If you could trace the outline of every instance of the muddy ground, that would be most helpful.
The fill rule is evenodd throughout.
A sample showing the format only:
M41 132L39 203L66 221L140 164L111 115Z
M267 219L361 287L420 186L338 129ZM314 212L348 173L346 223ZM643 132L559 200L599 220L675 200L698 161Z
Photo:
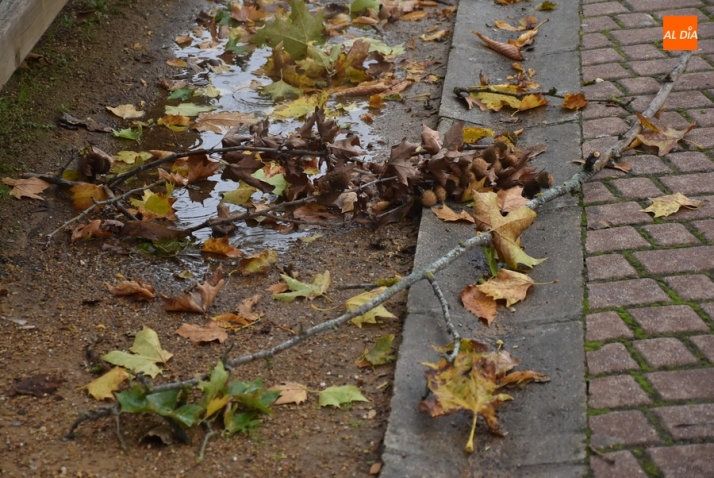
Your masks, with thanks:
M246 381L261 377L268 386L295 380L315 392L329 385L357 384L369 401L343 409L319 408L316 393L310 393L307 403L278 406L252 434L214 438L208 445L203 463L196 462L204 431L189 429L191 443L166 445L142 438L148 429L160 422L154 417L122 414L121 430L128 449L122 452L110 417L81 424L73 441L62 440L78 414L101 406L80 388L95 378L84 347L94 342L97 354L130 348L134 335L145 325L157 331L163 348L175 354L156 383L190 378L210 370L227 347L214 342L197 346L174 333L182 323L205 324L209 316L234 310L240 301L257 293L264 295L255 310L265 315L255 326L232 333L227 341L236 343L232 356L256 351L289 338L297 330L339 315L343 309L320 311L301 301L289 305L271 300L267 287L280 281L280 269L291 268L306 282L328 269L332 275L331 303L319 298L312 304L327 310L361 291L336 291L333 286L368 282L410 271L418 229L418 212L377 232L354 226L318 231L326 235L311 244L284 238L278 264L265 276L232 275L205 317L196 314L166 313L158 300L142 304L108 294L105 283L116 284L119 276L143 279L165 295L177 294L191 283L174 275L188 268L197 274L222 264L225 272L236 271L236 261L204 256L186 256L165 259L139 254L120 255L100 249L107 242L134 252L136 240L117 238L71 243L64 231L45 249L45 236L74 215L66 190L54 187L43 192L46 201L11 198L6 187L0 190L0 472L7 476L204 476L366 476L379 458L390 405L393 365L358 369L354 362L380 335L395 334L398 346L406 296L399 294L386 305L397 317L361 329L348 325L309 340L272 360L239 367L232 376ZM160 79L176 73L164 63L171 56L173 38L194 28L198 12L217 7L204 1L87 0L70 2L34 50L42 58L29 62L0 91L0 177L15 177L24 172L53 172L75 158L87 140L110 153L128 147L109 135L56 127L61 110L80 118L90 117L115 127L126 126L106 112L104 106L146 101L148 110L160 108L167 92L156 85ZM404 137L418 143L422 123L435 128L441 84L414 84L403 103L391 103L376 119L371 131L382 139L373 145L383 156ZM64 380L56 392L40 397L16 393L18 380L45 373ZM416 43L404 56L436 60L428 72L443 76L449 43ZM384 38L388 44L405 43L433 26L423 21L388 24ZM166 135L153 137L150 147L174 150L190 147L193 140ZM438 25L447 29L454 16Z

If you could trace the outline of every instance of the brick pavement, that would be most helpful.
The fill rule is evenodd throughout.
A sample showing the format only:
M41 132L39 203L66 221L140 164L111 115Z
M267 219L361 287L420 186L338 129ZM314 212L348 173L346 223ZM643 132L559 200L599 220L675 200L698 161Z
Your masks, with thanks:
M660 122L681 130L694 120L699 125L686 136L705 148L700 150L685 141L666 156L628 152L623 160L631 165L630 175L618 170L603 170L582 188L586 230L584 238L588 305L585 321L589 393L590 465L594 477L714 477L714 246L714 70L714 0L582 0L582 87L588 99L606 99L615 96L629 102L630 111L616 104L591 103L583 112L583 156L610 146L633 121L632 109L642 111L660 87L661 80L677 61L678 53L661 50L662 15L696 15L699 19L699 47L667 101ZM656 219L640 210L649 205L648 198L677 192L708 201L704 207Z

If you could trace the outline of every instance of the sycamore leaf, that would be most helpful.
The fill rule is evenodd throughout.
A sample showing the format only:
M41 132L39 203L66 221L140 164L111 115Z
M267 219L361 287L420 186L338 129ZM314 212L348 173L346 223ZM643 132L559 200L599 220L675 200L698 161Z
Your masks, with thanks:
M145 190L141 199L130 198L130 202L135 206L142 215L142 220L149 221L158 218L163 218L171 220L176 220L175 211L172 206L178 199L170 197L173 189L169 183L166 192L154 193L150 190Z
M138 280L132 281L122 281L116 287L109 284L105 284L112 295L119 296L130 296L136 300L141 301L147 301L155 298L155 290L151 284L145 284Z
M323 296L329 287L331 280L329 270L321 274L317 275L311 284L307 284L299 281L283 273L281 277L285 282L292 292L281 293L273 294L271 298L286 302L290 302L299 297L303 297L310 300L320 296Z
M691 123L687 129L680 131L674 129L668 126L659 129L659 131L654 131L638 134L636 138L646 145L651 146L656 146L658 149L658 156L663 156L669 153L686 134L696 126L696 123Z
M190 87L183 87L174 89L168 97L168 99L179 99L183 101L189 100L193 95L193 89Z
M585 99L585 95L582 93L573 94L568 92L563 99L562 107L567 109L574 110L578 110L585 107L590 103Z
M209 381L199 381L198 386L205 394L200 403L201 407L208 408L208 404L221 394L222 394L225 388L229 375L224 366L223 362L219 361L211 372Z
M507 302L506 306L508 307L517 302L524 300L528 289L535 283L530 277L521 273L505 269L500 269L497 277L491 279L482 284L477 286L480 291L496 300L505 299Z
M362 315L354 317L349 322L361 328L363 324L368 323L377 324L376 317L387 318L396 318L396 316L390 312L382 305L379 305ZM348 299L345 303L347 310L353 310L369 302L386 290L386 287L379 287Z
M86 389L91 396L97 400L113 400L114 398L113 391L118 390L120 384L127 379L131 377L124 368L118 367L114 367L114 368L102 376L86 385Z
M164 301L164 310L178 312L186 312L205 313L225 283L223 276L222 268L219 266L212 275L206 277L203 283L196 285L183 294L183 296L170 298L166 297L162 297Z
M390 353L393 346L394 335L390 334L382 337L377 338L375 345L371 349L367 349L363 355L354 363L361 368L385 364L395 360L396 356Z
M143 132L141 123L136 125L129 128L118 130L111 129L114 137L132 140L137 141L141 136Z
M505 190L499 190L497 193L499 209L503 212L509 212L517 209L524 205L528 202L528 198L522 196L523 187L519 186L516 186Z
M526 267L531 268L546 259L535 259L529 256L520 248L519 235L532 224L537 214L527 207L523 206L503 216L499 207L497 194L492 192L482 193L474 192L474 217L480 230L489 231L493 234L493 244L497 251L500 259L512 269L517 270L520 263Z
M205 106L197 105L193 103L182 103L177 106L166 106L165 110L165 114L170 115L181 115L191 117L196 116L202 113L214 110L219 107L215 106Z
M302 89L293 86L281 80L280 80L269 85L263 86L260 90L260 94L264 96L270 96L272 100L276 102L288 98L300 98L304 93Z
M125 119L133 119L143 117L146 113L143 111L137 111L134 105L128 104L124 104L116 107L106 106L107 111L108 110L120 118Z
M355 0L350 6L350 13L359 13L363 11L368 8L372 8L373 10L378 11L379 10L380 2L379 0Z
M144 162L153 157L151 153L144 151L139 152L129 151L119 151L113 155L114 160L128 164L132 164Z
M671 195L667 195L655 198L648 198L653 202L650 206L640 211L645 212L652 212L655 218L658 217L665 217L675 213L682 207L685 207L691 209L696 209L702 206L705 202L694 199L690 199L680 193L676 193Z
M267 249L263 251L241 259L239 266L240 272L245 276L257 273L266 273L269 269L271 265L277 262L277 252L273 250Z
M256 123L257 119L253 114L249 114L237 112L220 111L215 113L200 113L193 128L198 131L211 131L217 133L222 133L226 130L239 125L248 125Z
M517 61L522 61L526 59L522 55L518 46L496 41L478 32L472 30L471 32L479 38L488 47L500 54Z
M220 343L222 343L227 339L228 335L216 322L210 321L205 327L193 324L183 324L180 328L176 330L177 334L195 343L202 343L216 340Z
M489 109L495 112L500 111L503 106L509 106L518 110L521 104L521 100L514 96L507 95L489 92L471 92L468 98L472 98L478 100L479 107L484 111Z
M158 125L163 125L175 132L183 132L187 129L191 122L191 120L188 116L178 115L168 115L168 114L156 120Z
M161 348L158 336L156 332L148 327L145 327L136 334L134 342L130 350L132 352L150 358L159 363L165 363L174 355L166 351Z
M258 191L255 187L249 185L243 181L239 179L239 187L232 191L224 192L222 201L228 203L238 205L242 205L247 203L251 201L251 197L254 193Z
M519 25L518 27L515 27L504 21L499 20L495 20L493 25L500 29L508 31L512 31L512 32L525 30L527 28L523 25Z
M274 186L272 193L278 196L282 196L285 190L290 187L290 183L288 183L282 173L272 174L268 179L266 176L265 168L261 168L254 172L251 176L261 181L269 184ZM266 166L270 168L270 165Z
M379 52L386 59L392 59L405 53L405 49L403 43L395 46L390 46L382 42L381 40L369 37L357 37L344 42L343 45L347 48L351 47L356 42L360 40L370 44L369 52Z
M195 89L192 93L193 96L205 96L211 98L216 98L221 96L221 91L213 85L209 85L205 87Z
M234 258L242 256L244 253L234 246L230 244L228 236L224 236L219 238L208 238L202 247L202 251L205 252L215 253Z
M475 222L474 218L467 211L463 210L458 214L445 204L441 208L433 207L431 209L435 214L438 218L446 222L451 222L464 221L468 222L473 223Z
M212 320L216 322L220 327L228 329L240 329L252 325L255 320L249 318L244 316L232 313L227 313L212 317Z
M85 210L91 207L95 204L94 200L99 201L103 201L107 199L105 190L99 185L87 183L80 183L71 187L70 191L72 194L72 201L75 210Z
M518 107L518 111L523 111L535 108L546 105L550 102L545 98L543 98L541 94L529 94L522 98Z
M303 0L291 0L291 13L287 21L277 16L274 21L268 23L249 39L250 43L261 45L266 44L273 48L282 42L284 50L294 59L301 59L306 56L308 45L313 42L321 42L323 35L324 12L321 8L315 16L311 16L308 8Z
M292 118L299 119L313 113L315 109L323 107L326 103L329 95L325 90L320 93L311 95L312 96L304 96L298 99L284 104L275 109L270 115L281 120L286 120Z
M463 139L464 143L473 144L486 137L494 137L495 133L492 129L488 128L472 127L465 127L463 130Z
M460 297L465 308L478 318L484 320L488 326L495 320L496 316L497 305L494 299L480 291L478 286L472 284L467 286L460 294Z
M98 219L91 221L87 224L79 224L72 230L71 243L74 243L81 240L87 240L93 237L107 237L112 235L111 231L105 230L102 226L102 220Z
M307 399L308 390L304 385L294 382L285 382L284 384L271 387L268 390L280 392L279 398L274 402L274 405L290 404L291 403L299 404L305 402Z
M498 393L499 389L508 385L530 381L547 382L549 378L536 372L527 372L512 378L509 373L518 363L518 359L512 359L507 351L489 352L488 345L472 340L466 339L461 341L459 352L452 364L443 358L437 364L423 363L428 369L424 374L427 380L427 384L433 395L419 403L420 409L434 418L466 410L473 413L471 433L465 448L465 452L472 453L474 449L473 440L478 415L482 416L491 432L502 436L496 415L497 408L501 402L512 400L512 396Z
M155 364L167 362L174 355L161 348L157 334L152 330L145 327L143 330L137 333L133 345L130 349L133 354L120 351L112 351L101 357L104 361L127 368L135 373L143 373L153 378L162 372Z
M35 199L43 200L45 199L38 195L38 194L52 185L39 178L17 179L7 178L3 178L2 182L13 187L9 194L19 199L23 197L23 196Z
M332 406L337 407L357 401L369 402L369 400L362 395L358 387L351 385L346 385L342 386L333 386L329 387L324 390L319 392L319 407Z

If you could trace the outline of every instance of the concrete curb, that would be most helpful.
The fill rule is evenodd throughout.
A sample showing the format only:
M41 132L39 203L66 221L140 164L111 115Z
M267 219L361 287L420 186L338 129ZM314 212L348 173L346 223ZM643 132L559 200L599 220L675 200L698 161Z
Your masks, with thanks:
M523 235L523 242L530 256L549 259L529 274L538 282L560 281L555 284L535 287L513 313L501 308L495 323L489 329L480 323L459 303L458 293L487 269L480 251L467 254L437 276L462 335L493 343L499 339L521 362L520 369L531 369L547 374L552 382L509 391L515 399L499 412L499 420L509 435L501 439L488 433L483 422L478 425L476 451L469 457L462 452L472 420L465 413L434 420L418 410L417 404L426 391L421 362L438 359L428 345L443 345L450 340L440 327L442 310L425 280L410 289L407 315L396 370L391 411L385 441L382 477L523 476L571 477L585 475L586 397L582 318L583 306L583 264L581 242L581 211L575 198L559 198L538 211L536 223ZM467 109L453 93L453 87L476 84L480 70L495 83L505 82L512 73L511 61L484 47L470 31L476 30L502 42L514 34L487 28L498 18L512 22L530 14L549 21L539 32L535 50L525 53L524 67L537 69L536 79L545 90L555 87L562 92L580 91L579 28L579 2L561 2L554 12L535 12L533 4L497 5L491 0L473 0L459 4L440 112L440 130L443 134L454 121L488 125L500 131L514 127L497 121L504 115ZM581 157L580 114L563 111L557 104L519 115L525 128L520 144L548 143L550 149L533 164L552 173L558 183L570 177L579 167L568 161ZM420 267L452 248L458 241L473 235L473 226L443 223L426 210L421 223L414 268Z

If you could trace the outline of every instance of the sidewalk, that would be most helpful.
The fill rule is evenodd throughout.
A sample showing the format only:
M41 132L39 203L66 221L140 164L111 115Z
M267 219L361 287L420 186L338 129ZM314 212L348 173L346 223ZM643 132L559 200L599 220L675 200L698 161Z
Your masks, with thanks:
M560 2L554 12L533 12L534 2L501 7L490 0L472 0L459 6L440 113L442 132L458 119L503 130L513 126L498 122L501 114L467 110L452 93L454 87L476 84L481 70L496 84L511 74L510 61L483 47L470 30L477 30L503 42L512 36L487 28L497 19L514 21L529 14L548 19L523 65L535 69L543 90L556 87L560 93L583 91L588 99L632 98L635 111L643 111L680 53L662 51L662 15L698 15L699 19L699 48L670 95L660 123L681 130L694 120L699 126L686 136L705 149L683 142L664 158L639 153L622 158L633 167L630 174L605 169L586 185L580 198L561 198L540 209L535 223L522 238L530 256L549 259L530 273L536 282L560 281L555 285L535 287L513 313L502 308L490 329L477 322L461 305L457 294L486 268L480 252L466 257L438 276L462 335L488 342L503 340L505 348L522 361L519 369L533 369L551 376L550 384L532 384L511 394L515 397L498 415L507 437L493 437L479 424L475 454L467 457L462 451L471 420L464 413L433 420L418 410L417 403L424 393L423 362L438 358L426 347L450 341L433 319L442 313L427 283L410 289L409 312L395 378L395 392L385 444L383 477L521 476L672 477L714 476L714 328L714 165L712 151L714 144L714 8L712 0L651 0ZM624 109L593 102L580 113L565 113L555 105L522 114L522 144L548 143L551 148L534 162L552 173L558 183L568 178L579 168L569 161L609 147L635 118ZM471 227L446 225L426 212L422 221L415 268L435 258L474 232ZM678 192L707 202L704 207L656 219L640 210L649 205L648 198ZM604 80L583 88L582 84L596 79Z

